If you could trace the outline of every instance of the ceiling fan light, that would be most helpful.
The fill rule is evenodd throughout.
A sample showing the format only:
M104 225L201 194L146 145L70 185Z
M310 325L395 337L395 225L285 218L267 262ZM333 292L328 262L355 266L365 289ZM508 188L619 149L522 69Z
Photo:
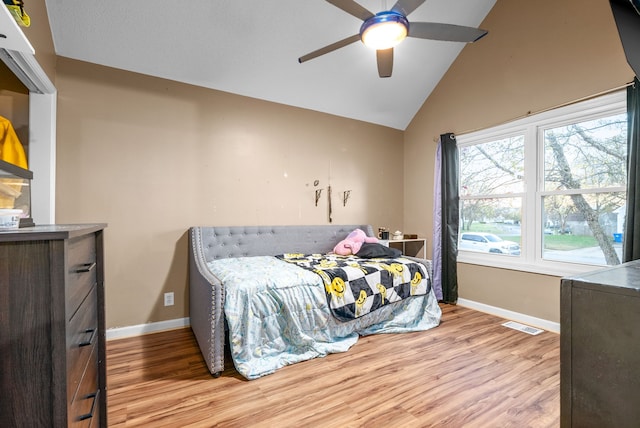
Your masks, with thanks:
M409 22L404 16L394 12L388 11L381 12L370 18L363 23L360 32L362 42L368 47L377 50L382 50L394 47L404 40L408 33Z

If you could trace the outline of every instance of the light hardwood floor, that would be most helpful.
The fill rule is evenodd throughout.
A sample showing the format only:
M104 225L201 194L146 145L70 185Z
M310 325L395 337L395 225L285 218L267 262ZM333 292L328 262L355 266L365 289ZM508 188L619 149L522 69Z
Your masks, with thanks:
M362 337L349 351L288 366L272 374L249 382L236 373L229 357L222 377L215 379L209 374L190 329L182 329L107 342L108 413L109 427L448 427L559 427L559 334L548 332L533 336L501 326L502 319L458 306L442 305L443 313L441 326L425 332Z

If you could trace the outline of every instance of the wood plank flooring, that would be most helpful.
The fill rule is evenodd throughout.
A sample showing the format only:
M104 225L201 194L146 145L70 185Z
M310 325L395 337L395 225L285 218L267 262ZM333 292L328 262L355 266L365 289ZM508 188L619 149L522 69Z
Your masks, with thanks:
M182 329L107 342L108 413L109 427L414 427L559 427L559 334L548 332L533 336L501 326L503 319L458 306L442 305L443 313L442 323L437 328L424 332L363 337L349 351L288 366L270 375L248 382L236 372L229 357L222 376L216 379L209 374L190 329Z

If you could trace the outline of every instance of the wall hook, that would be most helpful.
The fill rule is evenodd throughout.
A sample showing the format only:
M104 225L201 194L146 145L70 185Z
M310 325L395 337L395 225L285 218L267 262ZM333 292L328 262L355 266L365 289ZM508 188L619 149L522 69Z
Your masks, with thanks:
M351 190L345 190L343 193L343 206L346 206L346 204L350 196Z

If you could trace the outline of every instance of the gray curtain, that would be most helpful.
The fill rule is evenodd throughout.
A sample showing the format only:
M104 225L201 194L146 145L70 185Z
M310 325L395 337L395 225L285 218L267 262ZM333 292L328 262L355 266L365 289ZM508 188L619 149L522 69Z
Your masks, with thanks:
M640 259L640 181L640 154L638 153L640 148L640 82L636 76L633 83L627 89L628 132L627 145L627 154L628 158L627 163L627 201L625 227L624 233L623 262Z
M434 207L433 266L434 272L433 285L438 299L446 303L456 304L458 297L457 264L459 217L459 196L458 151L455 137L452 133L441 134L437 149L434 182Z

